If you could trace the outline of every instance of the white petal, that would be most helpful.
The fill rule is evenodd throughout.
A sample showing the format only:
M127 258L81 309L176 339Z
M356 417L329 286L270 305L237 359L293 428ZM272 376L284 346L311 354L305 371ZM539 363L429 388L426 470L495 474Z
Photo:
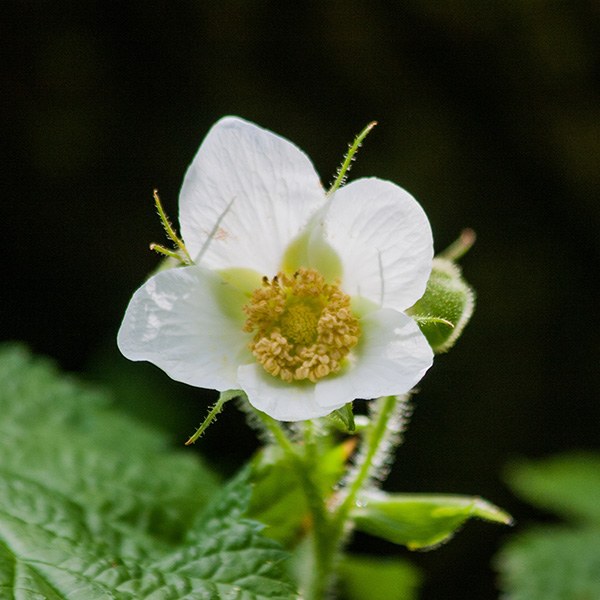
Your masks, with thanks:
M355 364L340 376L324 379L316 384L316 401L320 406L337 408L345 402L358 398L370 399L381 396L402 394L407 392L415 386L432 364L433 360L433 353L426 339L415 322L408 316L392 309L381 309L370 313L360 321L363 332Z
M238 365L248 359L244 354L248 334L242 333L243 317L238 324L226 315L215 291L216 286L224 285L218 277L197 266L191 266L161 272L149 279L132 297L118 334L117 343L124 356L135 361L144 360L154 363L174 379L195 386L220 390L235 389L237 385L236 374Z
M180 195L180 222L183 239L193 259L202 253L201 264L213 269L236 267L250 268L268 276L274 276L280 267L282 255L289 242L300 233L314 211L325 203L325 196L317 174L311 162L303 152L289 141L253 124L235 117L226 117L216 123L206 137L185 176Z
M290 384L268 375L259 364L248 364L239 368L238 373L239 387L245 391L251 404L257 409L280 421L298 421L322 417L339 408L348 400L342 402L339 406L327 407L320 406L315 399L315 385L310 383L302 384Z
M356 180L336 192L324 217L327 240L340 255L343 265L343 288L346 293L365 297L381 306L404 310L413 305L423 294L430 274L433 254L433 243L431 230L427 217L419 204L409 193L392 183L374 178Z
M324 379L315 384L289 384L267 375L260 365L254 363L241 366L238 371L239 387L247 393L250 403L256 408L281 421L298 421L324 416L358 398L369 399L385 395L406 393L415 386L432 364L433 353L425 338L414 321L403 313L390 309L380 309L369 314L361 320L363 339L355 364L340 375Z

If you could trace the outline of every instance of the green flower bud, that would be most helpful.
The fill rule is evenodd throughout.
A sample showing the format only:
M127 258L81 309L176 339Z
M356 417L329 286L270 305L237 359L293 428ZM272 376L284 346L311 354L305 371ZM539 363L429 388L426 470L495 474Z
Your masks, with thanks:
M452 347L462 332L473 312L475 295L472 289L463 278L460 267L454 262L445 258L436 257L433 262L433 268L424 295L412 308L407 311L417 322L435 353L445 352Z

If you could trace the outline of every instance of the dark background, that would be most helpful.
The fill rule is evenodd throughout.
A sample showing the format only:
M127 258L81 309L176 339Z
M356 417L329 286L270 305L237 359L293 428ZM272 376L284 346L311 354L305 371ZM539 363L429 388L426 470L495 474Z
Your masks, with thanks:
M186 167L211 124L224 114L238 114L293 140L311 156L325 183L329 182L349 141L371 119L380 123L367 140L350 177L374 175L396 181L419 199L430 217L439 252L467 225L478 231L477 245L463 261L464 272L479 294L474 320L450 355L438 357L414 401L414 416L388 485L389 489L480 494L514 513L518 531L538 516L512 496L502 482L502 470L511 459L600 446L598 299L600 154L600 8L595 2L506 1L308 2L243 1L197 2L3 2L0 26L3 282L0 297L0 337L23 340L36 352L53 356L61 366L113 384L129 410L142 410L142 418L163 422L180 444L204 415L207 394L172 383L154 368L120 360L113 341L129 297L157 262L147 243L164 239L152 206L151 189L158 187L168 212L176 218L178 190ZM449 544L434 552L413 554L359 535L356 550L406 555L426 571L423 599L497 597L490 560L506 536L516 530L472 522ZM198 446L219 467L230 473L252 452L255 442L237 411L228 410Z

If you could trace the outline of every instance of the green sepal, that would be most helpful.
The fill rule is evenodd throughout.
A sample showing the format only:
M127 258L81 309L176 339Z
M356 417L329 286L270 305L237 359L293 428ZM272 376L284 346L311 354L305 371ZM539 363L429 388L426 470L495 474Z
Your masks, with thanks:
M207 416L202 423L196 430L194 434L185 442L185 445L190 445L199 439L216 418L218 414L222 411L224 404L229 401L236 398L245 396L245 393L241 390L227 390L222 392L221 392L217 401L210 410Z
M352 402L350 402L343 406L343 407L332 412L329 416L334 425L345 433L353 433L356 431L356 427L353 410Z
M475 296L473 290L463 278L460 267L455 263L449 260L441 258L434 258L432 270L424 295L407 311L416 321L435 353L445 352L451 348L459 337L473 313Z
M512 524L510 515L488 502L478 497L448 495L412 494L392 494L376 491L362 493L351 513L357 529L411 549L424 549L434 547L450 539L459 527L472 517L504 524Z

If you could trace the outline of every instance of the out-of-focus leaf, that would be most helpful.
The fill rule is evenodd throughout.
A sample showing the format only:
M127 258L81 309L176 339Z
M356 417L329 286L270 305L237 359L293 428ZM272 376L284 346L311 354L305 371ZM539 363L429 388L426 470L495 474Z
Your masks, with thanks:
M600 528L591 528L584 530L573 530L563 527L547 527L536 529L515 537L505 546L496 559L496 565L501 573L500 581L503 597L509 600L592 600L600 598Z
M600 456L589 453L579 453L561 455L534 462L524 462L511 466L507 472L507 479L511 487L521 496L536 506L580 522L588 522L600 526Z
M583 600L600 598L600 456L589 453L570 453L537 461L523 462L512 465L507 472L507 479L511 487L519 494L538 507L557 513L574 522L574 526L559 525L533 528L512 538L497 556L495 562L500 574L501 587L508 600Z
M416 600L418 591L422 578L417 568L405 561L397 559L386 559L363 556L350 555L343 559L339 567L339 584L345 595L350 600Z
M249 517L266 524L265 534L289 547L297 537L302 527L302 522L306 518L308 510L304 493L291 465L285 460L280 448L273 446L267 446L256 455L252 461L252 477L254 484L254 488L248 512Z

